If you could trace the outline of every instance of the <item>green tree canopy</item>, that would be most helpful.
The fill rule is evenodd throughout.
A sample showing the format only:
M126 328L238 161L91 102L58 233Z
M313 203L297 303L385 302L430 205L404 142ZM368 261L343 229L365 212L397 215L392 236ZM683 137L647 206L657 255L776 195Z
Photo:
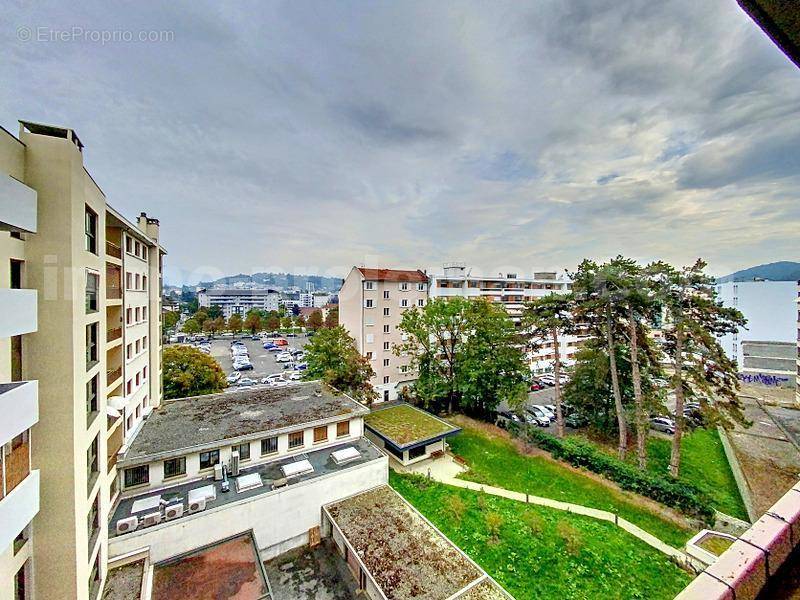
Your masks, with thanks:
M321 379L333 387L368 405L372 403L376 395L369 380L374 376L374 372L368 360L359 353L354 340L343 327L339 326L332 329L324 329L314 336L304 348L308 367L304 374L304 378L310 380Z
M164 329L171 329L175 327L180 319L179 313L175 311L167 311L163 313L163 325Z
M213 305L208 307L207 312L208 316L212 319L216 319L222 316L222 311L219 305Z
M226 386L225 374L216 360L197 349L192 347L179 345L165 347L163 351L163 363L164 397L168 399L186 397L221 392Z
M184 333L191 334L198 334L201 330L201 325L193 318L189 318L184 324L182 329Z
M248 330L253 334L262 329L262 320L261 315L259 311L250 311L246 316L244 323L244 328Z
M308 328L315 332L323 327L323 320L321 311L317 310L311 313L308 318L307 323Z
M197 310L192 317L200 326L202 328L205 321L209 319L208 313L203 310Z
M339 310L338 306L334 306L333 308L329 309L328 313L324 321L324 326L327 328L332 328L336 327L339 323Z
M243 322L242 317L238 313L234 313L230 318L228 322L228 326L229 330L235 333L240 333L243 327Z

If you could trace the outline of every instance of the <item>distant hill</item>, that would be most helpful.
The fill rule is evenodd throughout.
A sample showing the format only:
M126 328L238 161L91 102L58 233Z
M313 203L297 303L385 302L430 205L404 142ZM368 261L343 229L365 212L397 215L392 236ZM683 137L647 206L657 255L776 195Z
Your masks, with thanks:
M751 267L717 279L718 284L733 281L751 281L755 279L761 279L775 281L796 281L800 280L800 263L788 261L781 261L772 263Z
M307 281L313 283L316 291L323 291L338 292L343 281L341 278L327 277L316 275L299 275L288 273L256 273L251 275L241 274L223 277L213 281L199 282L199 287L226 286L242 282L249 282L264 286L280 289L295 287L305 290Z

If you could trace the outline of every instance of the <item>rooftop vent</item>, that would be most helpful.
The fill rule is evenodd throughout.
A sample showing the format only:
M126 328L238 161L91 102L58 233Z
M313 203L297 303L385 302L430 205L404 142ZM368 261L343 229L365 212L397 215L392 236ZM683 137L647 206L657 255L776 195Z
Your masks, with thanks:
M302 460L282 466L281 469L285 477L292 477L314 472L314 468L308 460Z

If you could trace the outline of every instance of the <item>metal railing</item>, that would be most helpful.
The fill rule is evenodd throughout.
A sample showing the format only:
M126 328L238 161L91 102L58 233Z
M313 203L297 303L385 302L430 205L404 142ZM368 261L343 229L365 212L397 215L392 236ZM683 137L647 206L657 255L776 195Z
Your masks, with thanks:
M118 259L122 259L122 251L120 247L112 242L106 240L106 251L107 255L111 256Z
M122 337L122 327L118 327L107 330L107 342L113 341Z
M122 367L118 367L117 369L107 371L107 385L111 384L122 376Z

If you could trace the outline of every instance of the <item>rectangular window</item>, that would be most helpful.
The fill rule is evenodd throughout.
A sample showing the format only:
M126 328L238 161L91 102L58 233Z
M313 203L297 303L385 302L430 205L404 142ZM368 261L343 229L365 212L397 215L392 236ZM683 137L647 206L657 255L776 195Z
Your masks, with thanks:
M420 298L419 300L418 298L417 305L420 307L424 307L425 303L423 298Z
M148 276L144 275L142 277L142 290L146 290L147 288L147 277Z
M390 299L389 290L384 290L383 294L383 298L386 299Z
M261 439L261 454L262 456L276 453L278 450L278 437L269 437L271 438Z
M98 454L99 442L98 437L95 437L87 450L87 471L88 479L91 483L93 477L98 473L99 469Z
M139 323L138 322L140 321L140 309L141 308L137 307L135 309L135 322Z
M389 376L385 376L383 379L383 383L386 384L390 383L389 382Z
M365 339L365 343L370 344L374 342L374 334L366 334Z
M140 244L137 240L135 243L135 249L134 254L138 257L140 254Z
M383 365L384 367L388 367L389 365L389 359L384 359L383 361Z
M304 445L304 431L300 431L298 432L294 432L289 434L288 439L288 445L290 449L301 447Z
M365 356L367 359L368 360L372 360L373 358L373 353L372 351L368 351Z
M425 291L425 285L427 284L422 283L418 283L417 286L417 290L420 291Z
M390 326L388 325L384 325L383 327L383 331L386 335L387 334L390 332Z
M164 475L163 474L164 479L175 477L186 474L186 457L178 457L170 459L164 461L163 465Z
M250 459L250 442L244 443L232 447L232 450L238 452L240 461L245 461Z
M405 298L401 300L401 302L400 306L404 308L409 306L409 304L408 299Z
M86 326L86 351L87 371L98 362L98 323L93 323Z
M389 316L390 314L390 309L387 307L386 306L383 310L383 315L385 316Z
M126 324L129 325L132 323L132 309L127 307L126 312Z
M86 305L85 309L87 314L99 311L99 296L98 292L99 288L99 275L95 273L87 273L86 283L85 298Z
M125 469L124 474L124 482L126 488L145 484L149 483L149 465L142 465Z
M338 438L348 436L350 432L350 420L346 421L342 421L337 423L336 434Z
M403 291L407 291L408 289L408 283L406 282L402 282L404 283L400 283L400 290Z
M370 281L366 281L365 283L364 281L364 289L367 290L373 290L374 288L374 282Z
M383 343L383 349L388 351L390 348L390 342L387 341Z
M99 508L99 494L98 494L92 504L87 519L88 531L90 540L92 539L99 529L99 517L100 513Z
M126 355L127 359L131 359L132 357L133 352L132 351L132 344L128 343L126 347Z
M98 218L96 213L87 206L85 208L85 242L86 250L94 254L97 254L98 241L97 238Z
M313 439L314 443L318 443L322 442L327 441L328 437L328 426L322 426L314 428L313 433Z
M91 421L93 416L98 412L98 375L94 375L86 384L86 400L87 420Z
M126 272L126 289L131 289L132 287L132 275L130 272Z
M132 240L130 237L126 237L126 252L131 253L132 251Z
M135 276L135 289L140 289L140 275L137 273Z
M212 467L220 462L220 453L218 449L200 453L200 469L204 469Z
M365 302L365 308L372 308L373 306L373 299L366 299Z

